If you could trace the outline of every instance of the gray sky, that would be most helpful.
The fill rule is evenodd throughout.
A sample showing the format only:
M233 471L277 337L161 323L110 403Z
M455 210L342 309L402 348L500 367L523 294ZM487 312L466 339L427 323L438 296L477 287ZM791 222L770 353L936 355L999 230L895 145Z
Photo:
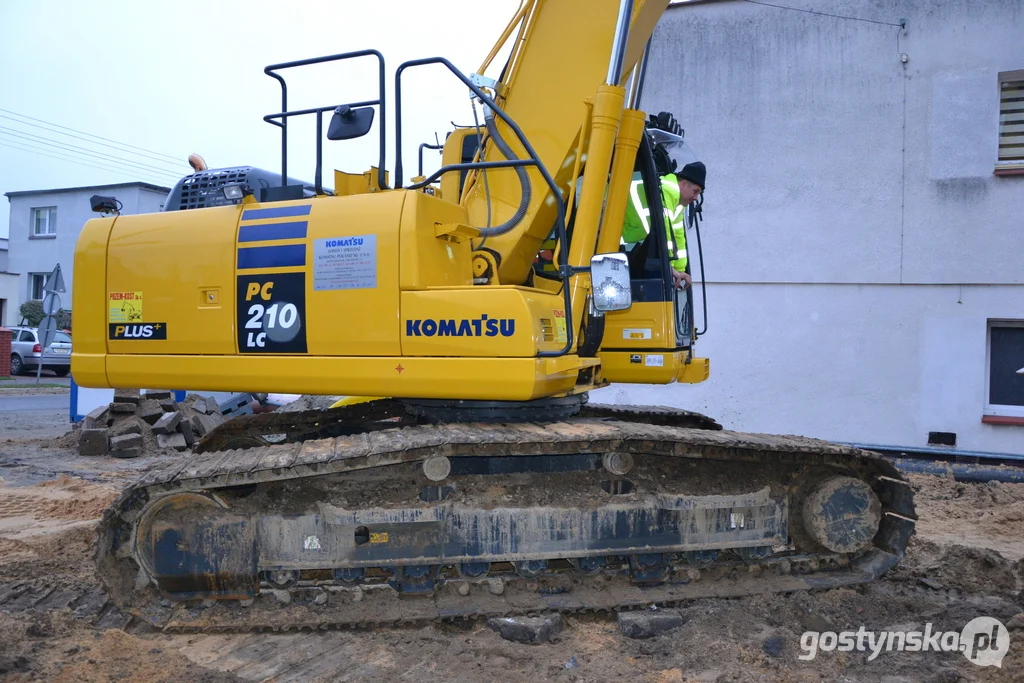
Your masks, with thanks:
M218 0L161 2L116 0L88 3L71 0L0 0L0 171L0 192L143 180L168 186L191 170L185 158L197 151L212 168L246 164L277 170L280 163L280 130L262 121L264 115L280 111L280 87L262 71L268 64L371 48L381 51L386 61L388 137L387 168L394 170L393 71L404 60L444 55L467 74L475 71L519 5L519 0L393 0L389 2L249 0L243 4ZM403 77L403 159L406 181L416 169L418 145L450 130L450 122L473 123L466 89L439 65L408 70ZM376 98L375 60L365 59L287 71L290 110ZM369 135L357 141L325 142L325 183L332 186L331 168L361 173L377 160L377 123ZM313 118L307 117L289 132L289 175L312 180L315 160ZM157 153L126 149L57 126L62 126ZM0 203L0 237L7 237L9 202ZM43 155L70 157L110 169L95 168ZM437 153L425 155L428 170L439 166ZM157 168L129 167L125 161Z

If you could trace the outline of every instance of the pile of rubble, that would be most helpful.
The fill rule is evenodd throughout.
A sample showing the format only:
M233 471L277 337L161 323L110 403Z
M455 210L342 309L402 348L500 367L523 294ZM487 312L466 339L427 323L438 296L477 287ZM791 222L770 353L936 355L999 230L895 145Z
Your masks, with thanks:
M185 451L191 449L194 443L227 419L221 414L218 403L190 393L182 403L176 402L169 391L148 391L142 394L137 390L115 390L114 402L90 412L83 420L79 434L79 454L89 456L109 456L121 458L133 458L163 450Z

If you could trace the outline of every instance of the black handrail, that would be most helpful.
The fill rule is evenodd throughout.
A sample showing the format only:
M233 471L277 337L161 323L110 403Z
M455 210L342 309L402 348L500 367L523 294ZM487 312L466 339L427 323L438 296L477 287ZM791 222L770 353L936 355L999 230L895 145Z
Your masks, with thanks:
M395 189L402 189L401 104L401 76L406 68L434 64L443 64L512 130L530 158L525 160L498 162L481 162L443 166L430 177L435 179L446 172L468 168L484 168L488 164L507 166L529 165L536 166L554 196L562 197L552 177L517 124L488 96L447 59L440 57L434 57L408 61L400 65L395 74L396 142ZM569 246L566 228L563 201L557 201L557 214L556 225L559 242L562 246L558 251L559 269L561 277L566 318L570 323L567 327L567 341L560 351L538 351L537 357L559 357L570 353L574 343L574 335L570 280L575 271L568 263ZM421 188L428 180L413 185L408 189Z
M438 150L442 150L444 146L440 144L421 143L418 150L419 158L418 175L423 176L423 149Z
M352 108L379 105L380 152L378 166L378 184L383 189L387 188L385 167L386 141L385 62L382 54L376 50L370 49L270 65L265 68L264 72L279 82L282 89L282 111L263 117L265 121L282 129L282 187L287 185L287 121L289 117L316 113L317 119L317 159L315 185L317 193L321 193L322 157L322 112L331 111L342 105L336 105L300 110L289 112L287 105L287 86L283 77L274 71L283 69L368 56L376 56L379 63L378 75L379 99L347 104Z
M409 185L405 189L415 190L430 184L448 172L455 171L479 169L501 168L531 166L536 164L530 159L518 159L513 160L482 162L468 162L448 165L441 168L436 171L430 176L416 183Z

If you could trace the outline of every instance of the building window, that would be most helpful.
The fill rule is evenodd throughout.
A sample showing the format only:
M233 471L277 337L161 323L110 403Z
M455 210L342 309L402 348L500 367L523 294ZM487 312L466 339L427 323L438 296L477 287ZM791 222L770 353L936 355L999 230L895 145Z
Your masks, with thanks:
M30 285L29 290L30 299L41 300L44 298L44 291L43 291L47 274L38 273L34 273L29 276L30 279L29 284Z
M1024 70L999 73L1000 97L1000 114L998 160L997 170L1006 167L1024 169Z
M1007 416L1024 418L1024 372L1019 372L1024 370L1024 321L997 321L989 321L988 330L988 380L986 414L994 416Z
M56 236L56 217L57 211L56 207L43 207L31 209L31 236L39 238L42 237L52 237Z

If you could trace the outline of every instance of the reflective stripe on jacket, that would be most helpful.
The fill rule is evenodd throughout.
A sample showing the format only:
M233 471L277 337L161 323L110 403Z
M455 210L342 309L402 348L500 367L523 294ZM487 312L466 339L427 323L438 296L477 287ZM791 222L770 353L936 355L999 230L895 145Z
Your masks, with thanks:
M688 262L686 246L685 221L686 207L680 204L678 180L674 173L661 177L661 192L665 218L667 243L672 267L681 272L685 272ZM646 194L642 192L643 183L639 173L635 173L630 188L630 200L627 204L621 240L625 243L642 242L650 231L649 211L646 201Z

